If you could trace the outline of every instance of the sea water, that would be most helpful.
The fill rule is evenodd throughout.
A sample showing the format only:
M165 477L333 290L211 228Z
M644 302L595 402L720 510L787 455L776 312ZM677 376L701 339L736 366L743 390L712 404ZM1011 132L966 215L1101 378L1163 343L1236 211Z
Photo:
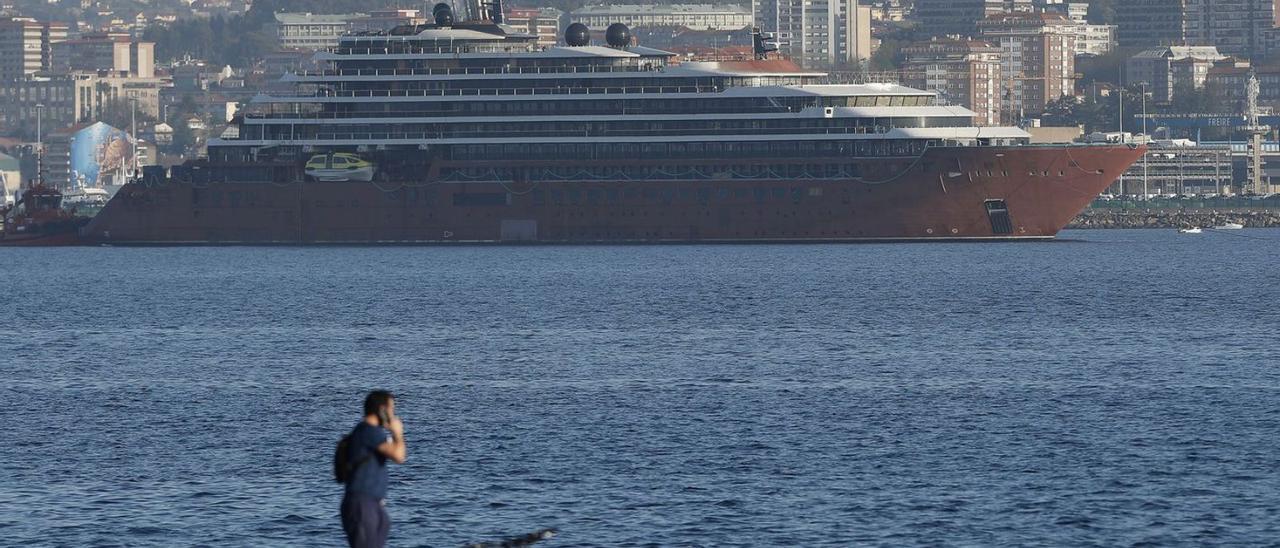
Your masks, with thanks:
M0 249L0 410L0 544L79 546L335 546L343 543L337 513L342 489L330 479L333 444L358 420L363 394L376 387L393 390L406 427L410 461L391 468L392 546L453 546L553 527L562 533L545 546L1132 545L1268 544L1280 536L1280 230L1180 235L1173 231L1068 231L1051 243L515 247L119 248Z

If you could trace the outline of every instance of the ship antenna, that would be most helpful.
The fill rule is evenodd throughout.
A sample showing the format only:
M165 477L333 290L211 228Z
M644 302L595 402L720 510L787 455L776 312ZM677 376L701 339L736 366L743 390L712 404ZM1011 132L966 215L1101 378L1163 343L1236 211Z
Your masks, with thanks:
M490 10L490 20L495 24L502 24L504 21L503 5L502 0L492 0L489 2Z
M763 60L767 59L770 53L778 51L778 45L773 41L774 36L771 34L762 33L760 27L753 27L752 31L754 55L756 60Z

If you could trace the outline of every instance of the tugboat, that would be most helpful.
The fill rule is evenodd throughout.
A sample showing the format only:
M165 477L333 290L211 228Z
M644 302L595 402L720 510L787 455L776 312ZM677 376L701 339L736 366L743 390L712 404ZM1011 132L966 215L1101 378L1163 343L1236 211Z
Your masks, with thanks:
M75 209L67 210L62 207L63 193L42 183L37 183L24 191L13 205L0 207L0 246L35 245L43 246L66 245L75 245L81 243L79 233L81 228L89 222L89 217L78 215Z

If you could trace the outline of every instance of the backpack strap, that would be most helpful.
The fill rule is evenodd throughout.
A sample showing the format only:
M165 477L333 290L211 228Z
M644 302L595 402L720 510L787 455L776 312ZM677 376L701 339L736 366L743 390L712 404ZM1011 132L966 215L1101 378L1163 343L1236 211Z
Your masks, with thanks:
M345 475L346 479L345 484L350 482L353 476L355 471L359 469L364 464L376 456L375 451L369 451L362 457L353 463L347 466Z

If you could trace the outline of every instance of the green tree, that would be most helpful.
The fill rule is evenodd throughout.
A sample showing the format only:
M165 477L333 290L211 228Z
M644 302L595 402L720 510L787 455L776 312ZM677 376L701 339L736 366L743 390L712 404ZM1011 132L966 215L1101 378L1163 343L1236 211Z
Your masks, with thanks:
M162 150L168 154L179 155L184 155L196 142L196 136L193 130L184 121L172 126L174 127L172 142Z
M100 108L98 120L114 127L128 132L132 132L132 123L134 119L134 107L132 102L127 99L121 98L105 102ZM139 110L136 114L136 122L139 129L155 123L154 118Z
M901 51L902 42L898 40L890 38L883 38L879 47L871 56L868 62L868 68L872 71L888 71L897 69L901 67L905 59Z
M1102 82L1115 84L1128 83L1124 76L1124 72L1127 59L1137 52L1127 49L1117 49L1104 55L1094 56L1083 56L1076 59L1076 72L1079 77L1077 81L1077 86L1086 86L1095 82Z
M1096 112L1096 104L1089 99L1079 100L1073 96L1062 96L1046 105L1042 117L1043 122L1049 126L1088 126Z

